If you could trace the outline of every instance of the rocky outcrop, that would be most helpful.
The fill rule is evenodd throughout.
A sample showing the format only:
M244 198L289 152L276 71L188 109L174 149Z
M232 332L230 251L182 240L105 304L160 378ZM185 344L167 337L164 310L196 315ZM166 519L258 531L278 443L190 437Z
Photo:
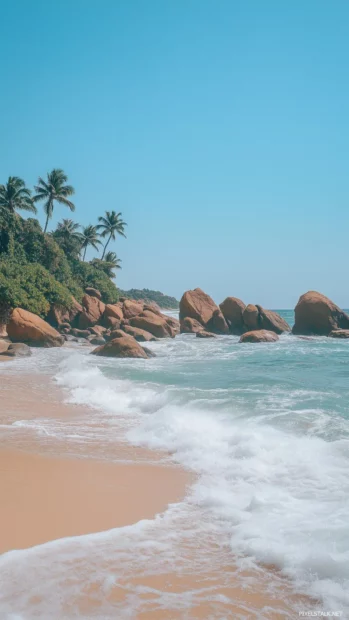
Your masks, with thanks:
M275 332L266 330L255 330L253 331L247 332L242 335L239 341L241 343L250 343L271 342L276 342L279 338Z
M110 341L103 345L96 348L92 353L94 355L107 357L124 358L142 358L147 359L148 355L144 350L132 336L126 335L125 334Z
M140 302L126 299L123 303L122 309L123 311L123 315L125 319L130 319L136 316L137 316L143 312L144 306L143 302Z
M219 333L228 333L228 326L220 309L215 303L212 298L199 288L187 291L184 293L180 301L180 311L179 315L181 324L184 328L184 319L192 319L198 322L205 329Z
M228 325L230 333L237 335L242 334L245 329L243 319L243 313L246 306L243 301L238 298L232 297L227 297L220 305L221 311Z
M139 342L143 342L156 341L157 339L153 334L140 328L134 327L130 325L124 325L122 329L127 334L133 337Z
M180 320L180 332L183 333L192 333L194 334L199 332L204 331L204 329L203 325L196 320L188 317Z
M260 329L266 330L273 331L278 334L291 331L291 329L287 322L277 313L274 311L266 310L257 304L257 307L259 315L259 319L258 321Z
M259 312L257 306L252 304L248 304L245 308L243 312L243 321L245 329L250 330L259 330Z
M37 347L55 347L62 346L65 340L64 337L45 321L36 315L20 308L15 308L11 314L9 322L7 326L7 331L10 338L13 342L21 342Z
M100 320L104 313L105 309L105 304L96 297L85 294L82 301L83 310L80 314L78 318L78 323L77 327L80 329L85 329L93 326L97 324Z
M5 351L1 351L1 347L0 350L0 355L3 355L11 357L28 357L32 355L32 354L31 350L29 346L23 343L7 343L8 345L7 349Z
M328 298L320 293L315 291L309 291L301 296L295 308L295 323L292 330L294 334L311 335L329 335L333 330L342 329L349 329L349 316Z
M106 304L104 314L104 318L109 317L115 318L116 319L120 321L122 321L124 317L122 308L117 304Z
M165 319L167 323L176 333L176 334L180 333L180 324L179 320L172 317L170 317L161 313L157 313Z
M167 319L164 315L160 316L150 311L145 311L141 313L141 314L130 319L130 325L144 330L152 334L157 338L174 337L176 334L176 332L167 321Z
M85 293L90 296L93 297L95 297L100 300L102 299L102 296L100 291L92 287L88 287L85 289Z
M216 335L207 331L203 330L196 333L196 337L199 338L204 338L202 339L209 338L216 338Z
M72 305L69 310L65 307L58 304L52 304L49 312L47 316L47 321L56 328L65 323L72 324L76 318L83 310L82 306L77 301L73 296L72 299Z
M338 329L334 330L329 333L329 337L334 338L345 339L349 339L349 329Z

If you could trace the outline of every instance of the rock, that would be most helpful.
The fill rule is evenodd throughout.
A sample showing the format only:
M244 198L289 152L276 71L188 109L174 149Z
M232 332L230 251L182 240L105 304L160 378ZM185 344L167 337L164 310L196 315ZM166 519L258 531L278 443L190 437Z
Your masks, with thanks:
M244 308L243 313L243 321L245 329L254 330L258 330L259 328L259 313L258 309L255 305L251 304L249 304Z
M78 338L73 336L69 334L64 336L65 337L65 341L70 342L79 342L79 339Z
M84 329L96 325L99 321L104 313L105 309L105 304L96 297L91 296L86 294L83 298L82 302L83 310L80 314L78 318L78 329Z
M149 332L139 328L128 325L124 325L123 327L123 331L128 334L132 336L139 342L141 342L156 341L157 339L154 335Z
M147 359L148 355L133 337L124 334L124 335L114 339L101 346L97 347L92 353L93 355L109 357L124 358L142 358Z
M277 313L275 311L267 310L258 305L256 306L259 313L259 323L260 329L268 330L273 331L278 334L291 331L291 329L287 322Z
M65 307L58 304L51 304L50 310L47 316L47 321L52 325L56 327L64 323L70 324L74 321L78 314L82 312L83 308L77 301L73 296L72 299L72 306L69 310Z
M3 354L5 354L10 344L11 343L2 339L0 339L0 355Z
M13 343L8 346L7 350L6 350L2 352L1 351L0 349L0 355L4 355L12 357L27 357L32 355L32 353L30 347L23 343Z
M56 347L64 345L64 337L45 321L36 315L20 308L15 308L11 314L7 329L8 335L13 342L23 342L32 346L43 347Z
M91 332L89 333L98 336L103 336L104 334L107 330L107 328L99 325L95 325L97 326L89 327L87 331Z
M329 337L334 338L339 338L348 339L349 337L349 329L337 329L335 330L334 330L329 333Z
M242 334L244 330L243 313L246 306L243 301L238 298L232 297L227 297L220 305L221 311L228 325L230 333L238 335Z
M71 329L71 325L67 322L63 322L65 323L61 323L58 327L58 331L65 333L69 333L69 332ZM69 331L65 331L65 330L69 330Z
M229 334L229 328L221 311L218 307L213 313L212 317L206 325L207 331L221 334Z
M118 321L122 321L124 317L122 308L119 305L115 304L108 304L105 306L104 317L104 318L109 317L111 317L117 319Z
M102 345L106 343L106 340L101 336L90 336L88 339L91 345Z
M251 343L270 342L274 342L280 339L275 332L266 330L254 330L256 331L251 331L244 333L241 337L239 341L241 343Z
M93 297L97 298L99 300L103 299L102 298L100 291L92 287L88 287L86 288L85 289L85 293L90 296Z
M87 338L91 335L89 330L88 329L84 330L76 329L78 328L73 328L71 331L71 335L78 338Z
M121 321L111 316L103 316L103 322L106 328L109 329L119 329L121 325Z
M342 329L349 329L349 316L328 298L320 293L313 291L309 291L300 297L295 309L295 323L292 331L294 334L311 335L329 335L333 330Z
M185 318L180 321L180 332L183 333L197 333L201 331L204 331L204 328L202 324L198 321L189 317Z
M117 338L123 337L126 335L127 335L124 331L120 329L115 329L117 330L113 330L109 335L107 339L108 342Z
M218 307L212 299L212 298L199 288L194 289L196 290L189 290L184 293L180 301L179 317L181 321L186 318L191 318L196 320L204 326L209 322L213 315L214 311L218 309Z
M146 354L147 354L148 358L152 358L156 357L155 351L154 353L151 349L150 349L147 347L142 347Z
M176 334L180 333L180 324L179 320L160 313L160 317L161 315L166 321L171 328L175 330Z
M140 328L152 334L158 338L170 337L174 337L176 334L175 330L169 325L165 317L159 316L149 311L144 311L140 315L133 317L130 321L131 326Z
M130 319L136 316L137 316L143 312L144 305L143 302L142 302L126 299L123 304L122 311L123 311L123 315L126 319Z
M216 335L207 331L203 330L196 333L196 337L199 338L216 338Z
M149 302L144 304L143 310L148 310L154 312L155 314L162 315L162 313L160 307L154 302Z

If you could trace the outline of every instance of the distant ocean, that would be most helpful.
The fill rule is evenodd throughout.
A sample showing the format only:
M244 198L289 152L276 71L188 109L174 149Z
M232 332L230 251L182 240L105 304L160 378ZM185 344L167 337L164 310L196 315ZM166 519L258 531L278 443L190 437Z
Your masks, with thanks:
M93 453L96 443L102 445L104 458L113 458L113 444L116 440L166 451L179 463L198 475L185 501L170 508L161 520L128 528L121 541L118 530L83 538L79 545L68 540L32 550L29 561L25 550L12 557L2 590L12 591L25 608L24 594L17 584L29 579L28 566L44 579L49 566L50 577L44 587L52 591L52 605L59 605L64 570L75 553L87 575L103 571L98 562L105 555L119 553L124 571L131 571L135 561L147 572L155 557L160 569L176 568L181 571L186 560L176 552L181 537L185 536L193 558L197 557L198 540L206 550L205 561L209 562L212 543L231 555L232 563L241 562L252 570L265 565L273 565L294 584L295 589L322 601L323 609L349 611L349 341L320 337L305 339L283 334L277 343L239 345L237 337L227 335L204 341L188 334L172 339L147 344L158 356L149 360L115 360L90 356L85 348L35 350L33 361L37 372L54 375L71 402L89 405L94 411L86 410L86 423L76 427L73 420L61 421L58 427L52 419L29 420L26 424L47 443L57 439L69 445L71 454L79 454L83 448ZM156 545L145 546L145 528L151 529ZM13 363L13 372L20 372L28 363L20 360ZM293 324L293 311L281 310L281 315Z

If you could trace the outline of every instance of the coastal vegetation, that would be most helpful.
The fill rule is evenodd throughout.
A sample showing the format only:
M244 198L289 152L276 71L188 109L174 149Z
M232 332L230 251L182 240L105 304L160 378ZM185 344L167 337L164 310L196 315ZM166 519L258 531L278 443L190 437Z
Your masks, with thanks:
M116 239L116 235L125 236L124 230L126 225L122 218L122 214L110 210L98 218L98 223L83 227L71 219L64 219L59 222L55 230L48 231L49 223L55 210L61 206L68 207L73 213L75 206L71 199L75 192L74 187L68 183L68 176L60 169L54 169L46 175L45 179L40 177L32 192L20 177L10 176L5 184L0 185L0 323L6 323L10 307L21 307L45 318L52 304L58 304L70 309L74 297L79 303L82 299L86 288L91 287L99 289L104 303L116 303L118 299L118 289L113 281L117 269L121 269L121 261L113 251L107 251L108 246ZM42 203L45 216L45 224L43 230L38 219L33 217L23 218L20 212L25 211L34 216ZM103 248L102 257L94 256L90 261L86 261L86 253L89 247L98 252Z
M155 302L160 308L178 310L179 306L178 300L174 297L169 296L164 294L159 291L147 289L131 289L126 291L119 289L119 293L120 297L123 297L138 300L143 300L148 303Z

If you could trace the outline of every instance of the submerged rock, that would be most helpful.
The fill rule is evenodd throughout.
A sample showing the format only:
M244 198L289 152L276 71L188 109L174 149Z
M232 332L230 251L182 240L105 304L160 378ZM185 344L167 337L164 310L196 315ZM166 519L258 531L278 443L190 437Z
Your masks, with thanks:
M199 338L204 338L202 339L209 338L216 338L216 335L212 333L205 330L204 330L196 333L196 337Z
M280 339L275 332L266 330L254 330L246 333L242 335L239 341L241 343L251 343L270 342L274 342Z
M338 329L330 332L329 337L334 338L349 339L349 329Z
M142 358L146 359L149 357L145 351L132 336L123 334L101 346L97 347L92 353L93 355L109 357L124 358Z
M159 340L153 334L143 329L129 325L125 324L122 328L125 333L132 336L139 342L143 342L154 341Z
M0 355L4 355L12 357L27 357L33 355L29 346L23 343L13 343L8 346L7 350L1 353L0 354Z

